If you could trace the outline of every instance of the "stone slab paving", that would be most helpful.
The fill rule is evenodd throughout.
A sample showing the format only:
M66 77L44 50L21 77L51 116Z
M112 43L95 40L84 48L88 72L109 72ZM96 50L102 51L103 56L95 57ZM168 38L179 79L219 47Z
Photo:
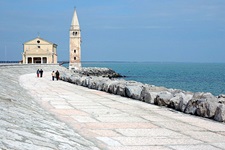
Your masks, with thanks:
M41 107L52 114L56 118L62 122L66 123L72 129L81 136L90 141L100 149L113 150L147 150L151 149L158 150L220 150L225 149L225 124L202 118L181 113L170 109L144 103L123 97L118 96L99 91L94 90L61 81L51 81L50 72L43 78L35 78L33 74L27 74L20 76L20 85L25 88ZM60 138L62 141L66 139Z
M70 127L63 122L58 120L51 114L39 106L32 96L37 96L44 93L39 91L30 91L30 95L25 89L20 86L19 77L21 75L28 73L36 72L36 70L42 68L44 71L44 76L47 70L48 71L59 69L64 69L60 67L53 65L9 65L4 66L0 66L0 150L99 150L94 143L86 139L76 132ZM59 104L68 104L66 98L64 100L56 95L53 97L49 94L45 95L47 104L50 100L54 99L60 102ZM34 74L30 77L36 80L36 75ZM32 82L34 87L39 83ZM70 114L77 115L72 111L71 110ZM47 84L46 86L46 92L48 89ZM42 78L39 78L41 82ZM82 114L76 113L80 115Z

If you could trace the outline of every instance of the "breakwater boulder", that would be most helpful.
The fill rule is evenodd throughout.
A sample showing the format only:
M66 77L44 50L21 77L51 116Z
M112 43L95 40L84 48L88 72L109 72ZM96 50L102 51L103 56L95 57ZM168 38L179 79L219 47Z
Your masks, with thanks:
M100 69L94 71L91 69L82 70L84 71L76 72L69 72L69 71L61 73L61 80L72 83L78 85L101 91L107 92L113 94L122 96L152 104L168 107L176 110L185 113L198 116L215 120L221 122L225 122L225 95L214 96L210 93L206 93L200 92L194 93L186 91L175 89L170 89L163 87L159 87L134 81L128 81L121 78L117 79L110 76L106 73L101 73Z
M80 74L80 75L93 76L99 76L111 78L114 78L125 77L121 75L120 74L115 72L114 70L107 68L90 67L84 67L78 70L74 70L74 72Z

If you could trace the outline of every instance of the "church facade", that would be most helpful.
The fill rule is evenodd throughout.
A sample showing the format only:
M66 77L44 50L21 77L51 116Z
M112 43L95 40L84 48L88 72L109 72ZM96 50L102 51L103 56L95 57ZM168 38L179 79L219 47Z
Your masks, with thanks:
M25 64L56 64L57 62L57 45L41 38L39 37L36 38L24 43L23 46L23 51L22 56L23 58L22 63Z

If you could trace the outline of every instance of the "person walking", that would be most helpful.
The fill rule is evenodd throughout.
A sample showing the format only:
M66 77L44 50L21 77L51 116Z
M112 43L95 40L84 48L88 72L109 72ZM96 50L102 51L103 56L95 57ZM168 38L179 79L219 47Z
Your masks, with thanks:
M40 74L39 68L36 73L37 73L37 77L39 77L39 72Z
M43 74L43 70L41 68L40 72L40 76L42 79Z
M57 70L55 74L56 74L56 78L58 82L59 79L59 76L60 74L58 70Z
M52 76L52 81L54 81L55 76L55 72L53 70L51 74Z

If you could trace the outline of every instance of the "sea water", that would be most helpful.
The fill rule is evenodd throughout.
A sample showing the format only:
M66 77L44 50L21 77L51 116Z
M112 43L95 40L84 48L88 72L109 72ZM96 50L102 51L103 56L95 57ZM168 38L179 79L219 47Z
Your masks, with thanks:
M163 86L167 88L182 89L180 90L195 92L209 92L214 95L225 94L225 63L170 63L162 62L164 63L156 62L82 62L82 67L105 67L110 68L124 76L126 80L133 80L144 83L157 86Z

